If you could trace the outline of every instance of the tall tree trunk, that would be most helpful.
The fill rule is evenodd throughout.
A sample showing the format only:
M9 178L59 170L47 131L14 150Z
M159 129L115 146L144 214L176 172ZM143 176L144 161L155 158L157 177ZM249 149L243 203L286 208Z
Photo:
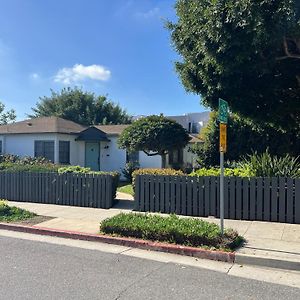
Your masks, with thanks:
M166 154L162 154L161 156L162 160L162 168L166 168Z

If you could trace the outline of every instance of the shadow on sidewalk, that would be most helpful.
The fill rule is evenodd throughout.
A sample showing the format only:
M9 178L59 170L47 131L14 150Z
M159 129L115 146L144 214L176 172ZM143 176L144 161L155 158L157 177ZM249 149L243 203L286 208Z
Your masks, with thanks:
M117 209L131 210L131 212L134 208L134 202L133 200L119 199L116 198L115 201L115 203L112 208Z

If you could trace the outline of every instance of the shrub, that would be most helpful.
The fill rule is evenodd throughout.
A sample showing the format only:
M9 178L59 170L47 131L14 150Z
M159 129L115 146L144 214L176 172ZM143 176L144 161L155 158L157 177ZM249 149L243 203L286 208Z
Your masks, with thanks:
M133 189L135 189L135 179L137 175L168 175L177 176L181 176L185 175L181 170L177 170L168 168L158 169L160 168L145 168L143 169L139 169L133 172L132 176L133 180L132 181Z
M34 165L38 164L49 165L53 164L53 163L45 158L41 157L35 157L27 156L20 158L19 156L11 154L2 154L4 155L0 155L0 163L16 163L20 165Z
M129 237L133 237L155 241L159 241L179 244L198 247L201 246L214 247L214 248L230 250L235 248L242 242L242 238L238 236L238 233L232 230L226 230L224 236L222 236L218 225L200 219L190 218L179 218L178 216L172 215L165 217L157 215L137 214L132 213L128 214L120 214L105 220L101 223L100 228L101 232L108 234L114 234Z
M251 177L252 173L247 165L243 167L237 168L225 168L224 171L224 175L230 177ZM219 168L213 167L215 168L202 168L189 174L189 176L195 176L199 177L206 176L220 176L220 168Z
M54 172L58 170L59 166L54 164L22 164L10 162L2 162L4 163L0 163L0 171L15 172Z
M58 173L61 174L71 173L78 174L87 174L104 175L108 175L112 176L113 180L113 189L112 194L113 192L113 197L115 198L117 190L119 184L119 180L120 174L117 172L110 172L98 171L94 171L89 168L82 167L78 166L68 166L64 167L59 167L58 169Z
M254 153L252 155L248 155L239 165L244 168L248 168L253 176L260 177L285 177L296 178L300 177L300 162L299 157L294 158L289 155L288 154L282 157L272 156L267 149L265 153L260 154Z
M92 170L89 168L87 168L79 166L68 166L64 167L59 167L58 169L58 173L61 174L71 173L84 174L92 173Z
M121 170L123 171L122 172L127 181L132 182L132 174L134 171L139 169L139 163L137 162L130 162L125 164L125 168Z
M21 209L17 207L12 206L12 207L8 205L5 201L1 199L0 202L0 221L3 221L8 222L22 220L31 218L37 215L35 215L35 214L26 210Z

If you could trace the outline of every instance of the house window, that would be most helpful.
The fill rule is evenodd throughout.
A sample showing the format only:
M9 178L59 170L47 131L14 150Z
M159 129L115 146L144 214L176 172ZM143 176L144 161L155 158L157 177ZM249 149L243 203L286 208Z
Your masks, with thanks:
M0 140L0 154L4 153L3 152L2 144L2 140Z
M62 164L70 164L70 142L68 141L59 141L59 163Z
M137 151L133 152L126 152L126 161L127 163L131 162L135 163L139 163L139 152Z
M182 164L183 162L183 149L175 149L169 152L169 164L174 165L178 164Z
M54 141L42 141L38 140L34 142L34 156L37 157L43 157L52 162L54 162Z

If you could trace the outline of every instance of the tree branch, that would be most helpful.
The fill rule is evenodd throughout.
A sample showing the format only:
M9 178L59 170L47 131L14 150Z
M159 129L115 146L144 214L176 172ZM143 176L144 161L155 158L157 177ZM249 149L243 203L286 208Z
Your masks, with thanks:
M276 58L276 60L293 59L300 59L300 54L299 54L291 53L289 48L288 41L289 41L293 42L299 53L300 53L300 39L293 39L285 37L284 36L283 43L283 47L284 53L287 55L280 57Z

